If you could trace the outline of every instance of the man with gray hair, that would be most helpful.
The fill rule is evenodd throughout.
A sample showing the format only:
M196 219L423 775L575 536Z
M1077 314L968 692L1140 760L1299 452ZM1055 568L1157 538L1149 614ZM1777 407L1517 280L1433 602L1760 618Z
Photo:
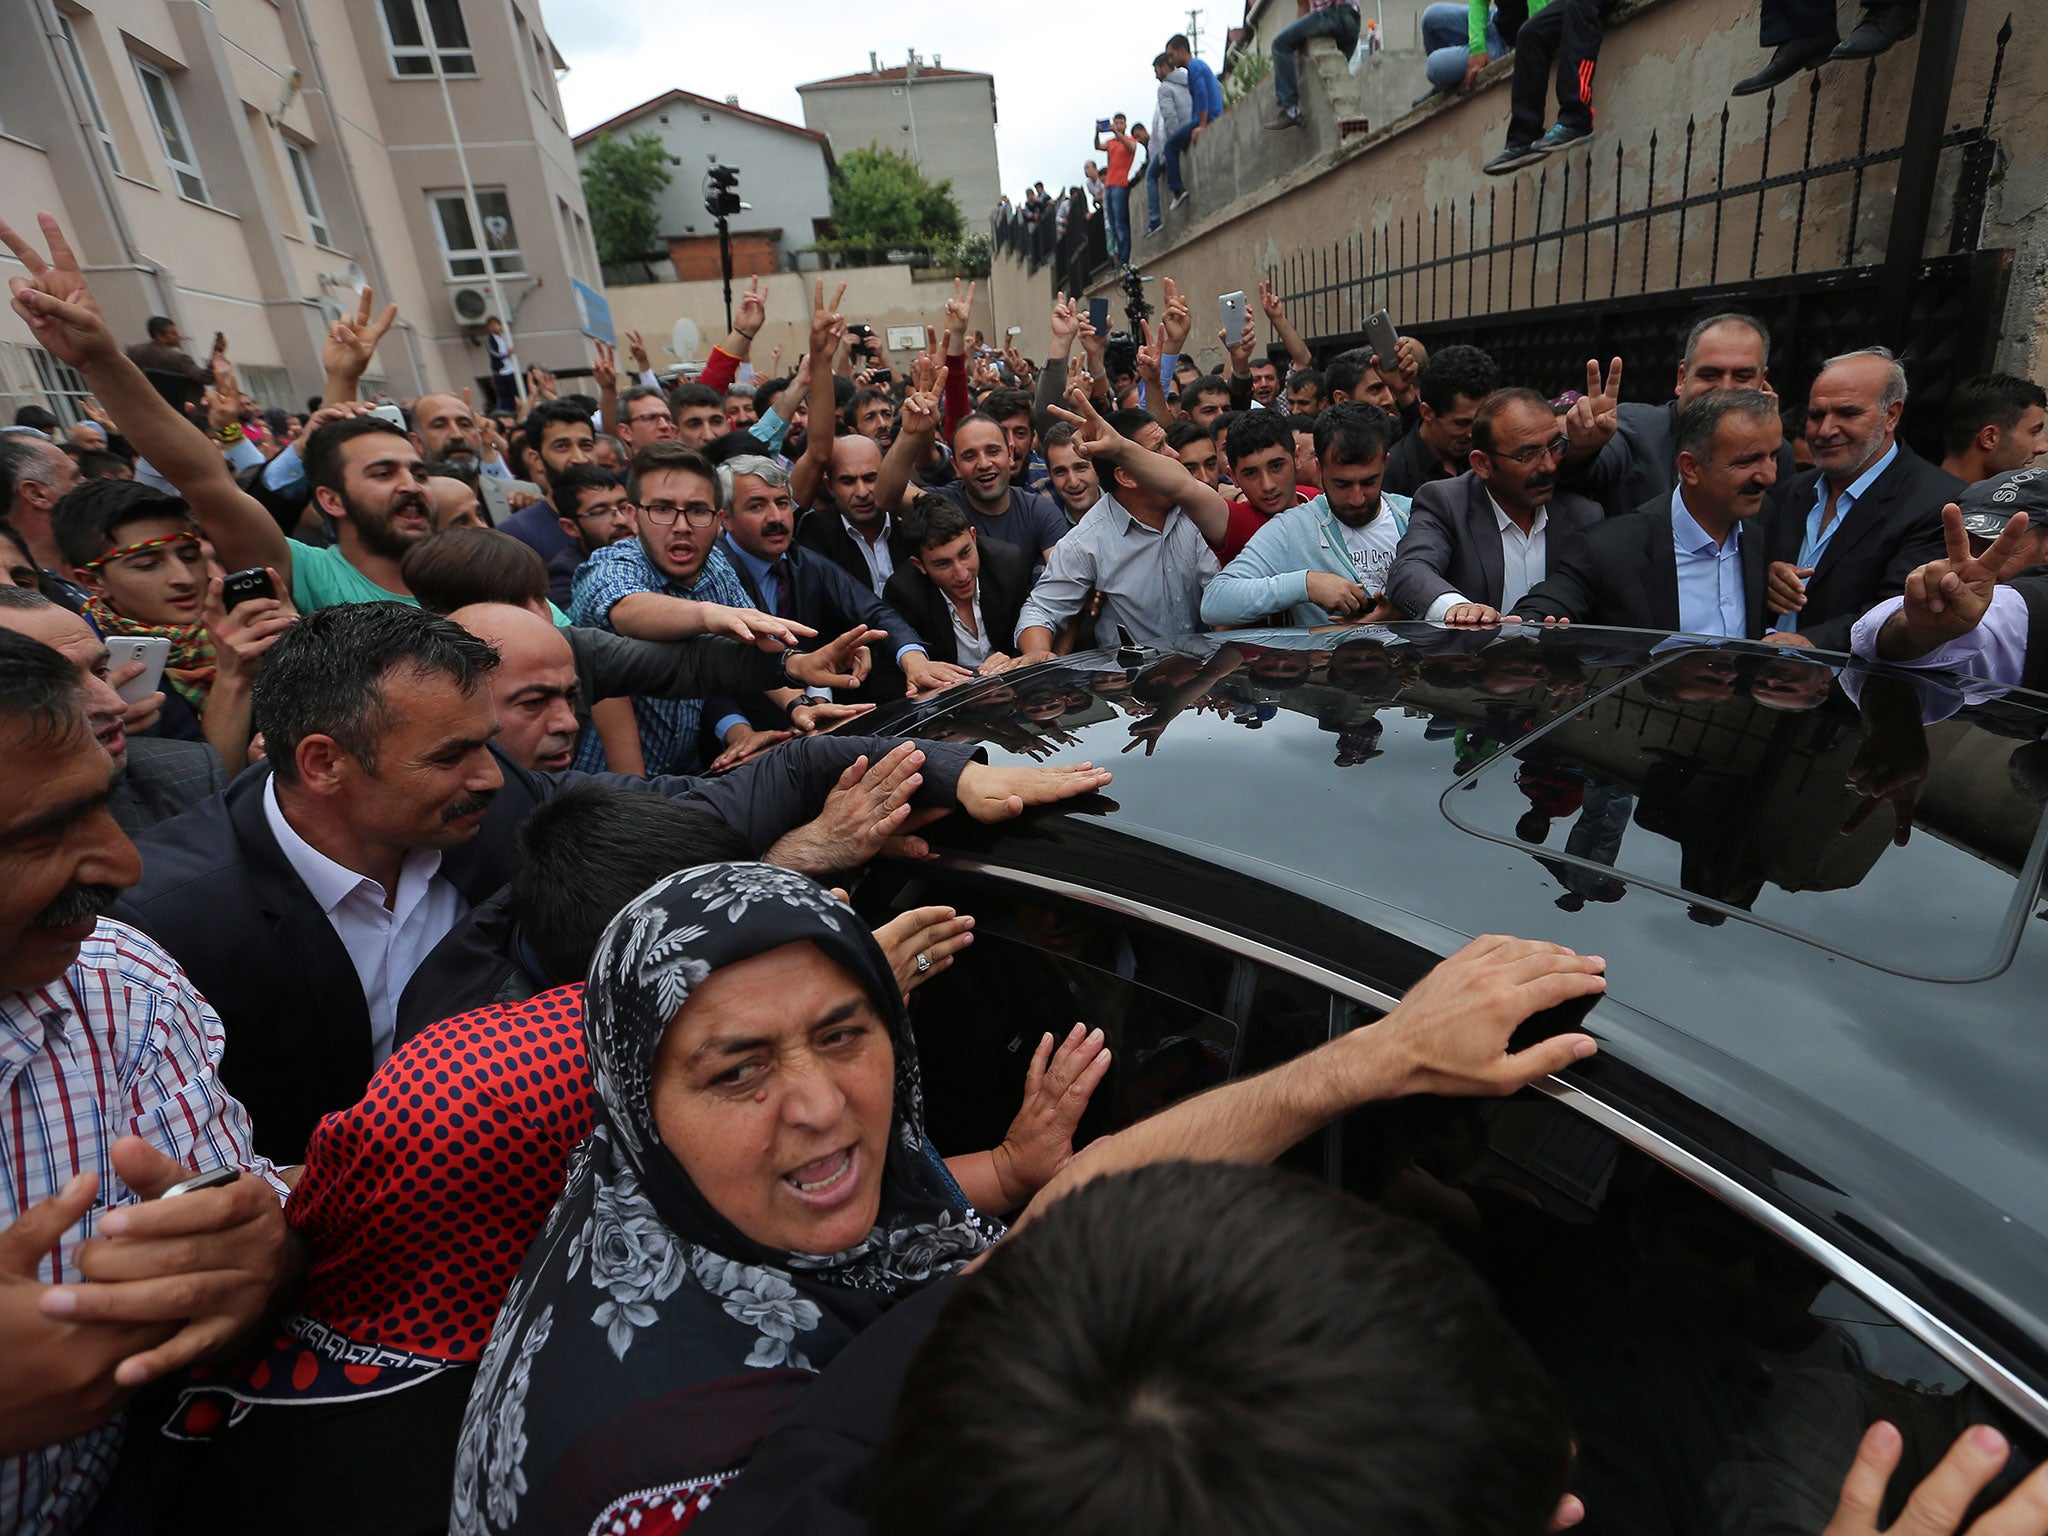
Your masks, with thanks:
M1667 499L1676 485L1676 427L1679 413L1693 400L1716 389L1756 389L1768 392L1770 333L1761 320L1742 312L1726 311L1704 316L1690 328L1684 340L1672 399L1657 405L1618 401L1622 362L1615 358L1604 376L1595 359L1588 362L1586 392L1564 419L1571 445L1563 469L1562 487L1601 502L1607 516L1619 516L1649 501ZM1781 448L1778 467L1781 484L1796 473L1790 444Z
M1889 350L1872 346L1829 359L1810 387L1807 438L1817 466L1780 487L1766 528L1770 553L1768 604L1779 633L1798 634L1819 648L1847 652L1855 619L1881 599L1899 594L1912 570L1943 555L1942 507L1964 491L1965 482L1921 458L1895 435L1908 392L1904 369Z
M32 431L0 433L0 517L21 535L42 573L47 593L75 611L81 611L88 594L57 574L66 567L52 529L51 510L57 501L80 480L74 460L49 439Z
M933 691L972 678L972 670L932 660L915 628L829 557L795 543L796 514L788 474L770 458L741 454L717 466L722 530L718 545L757 607L826 636L837 636L858 624L886 636L863 695L877 700Z
M1515 606L1514 615L1526 621L1572 621L1750 640L1765 638L1765 540L1761 531L1744 527L1757 515L1776 480L1776 460L1783 436L1776 397L1754 389L1703 391L1678 414L1676 440L1678 484L1668 497L1647 501L1632 515L1599 522L1561 553L1556 568ZM1784 643L1806 644L1799 636L1787 636Z

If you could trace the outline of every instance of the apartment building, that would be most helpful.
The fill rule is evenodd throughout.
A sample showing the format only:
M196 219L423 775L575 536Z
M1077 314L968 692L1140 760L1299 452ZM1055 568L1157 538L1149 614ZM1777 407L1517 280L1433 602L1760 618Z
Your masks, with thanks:
M328 321L354 306L362 282L401 307L367 382L402 397L487 376L480 330L485 311L506 316L522 360L562 369L588 363L572 282L601 282L556 80L564 66L529 0L9 0L11 47L0 51L0 209L19 228L47 209L64 224L123 343L142 339L150 314L176 319L197 356L224 331L246 391L267 404L298 407L320 387L319 347ZM74 420L81 381L38 347L12 311L0 313L0 412L35 400ZM0 276L15 264L0 251Z
M997 111L993 77L987 73L943 67L937 55L927 62L913 51L904 65L884 68L872 52L868 71L798 85L807 127L827 134L835 157L874 145L908 154L929 181L949 180L967 228L980 228L1001 196L995 129Z

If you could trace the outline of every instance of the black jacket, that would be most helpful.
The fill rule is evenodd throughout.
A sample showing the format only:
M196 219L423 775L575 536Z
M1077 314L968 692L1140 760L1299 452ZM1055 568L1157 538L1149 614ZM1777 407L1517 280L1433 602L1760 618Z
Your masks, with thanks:
M795 538L798 544L830 559L858 583L872 588L871 572L863 553L856 545L856 536L848 532L843 519L835 509L821 508L806 512L798 522ZM892 517L886 542L891 557L892 571L899 572L906 568L911 553L896 519Z
M1901 441L1897 457L1840 520L1806 585L1806 605L1797 616L1797 630L1822 649L1847 652L1855 620L1881 599L1902 593L1906 577L1919 565L1944 557L1942 508L1965 490L1965 481L1926 461ZM1797 564L1821 472L1813 469L1781 482L1770 510L1769 559Z
M262 763L243 773L225 790L137 838L144 874L111 914L154 937L180 963L227 1029L221 1079L251 1112L257 1149L281 1164L299 1161L318 1118L360 1099L373 1069L367 1004L353 964L329 921L294 872L269 827L263 804L270 768ZM856 756L878 757L896 743L872 738L833 735L799 739L721 778L614 779L697 803L742 832L759 851L815 814L838 777ZM440 869L471 908L482 904L508 882L514 869L514 834L529 812L562 788L603 775L533 773L498 755L504 781L473 840L445 854ZM971 749L930 743L918 802L951 805Z
M1504 594L1504 567L1498 519L1484 481L1474 471L1423 486L1413 497L1408 528L1401 540L1387 578L1387 596L1408 615L1421 619L1441 596L1454 592L1471 601L1499 608ZM1582 497L1559 492L1547 506L1545 540L1545 575L1556 574L1563 552L1603 516L1598 506Z
M1667 501L1677 485L1676 456L1676 422L1679 406L1675 397L1660 404L1624 403L1618 407L1618 430L1593 461L1567 482L1567 488L1600 502L1608 516L1620 516L1660 497ZM1797 474L1792 447L1782 443L1777 457L1778 483L1782 487Z
M1032 560L1021 549L992 539L977 540L980 563L979 598L987 637L993 651L1013 652L1017 625L1023 603L1030 593ZM905 617L925 643L928 654L933 660L958 664L958 651L951 618L951 602L929 577L907 561L898 566L884 593L890 607Z
M1634 515L1602 520L1566 550L1557 568L1516 606L1514 614L1527 621L1558 617L1598 625L1667 631L1681 629L1677 576L1669 495L1645 503ZM1743 639L1761 639L1769 621L1764 608L1767 562L1767 530L1756 525L1762 513L1743 529L1741 544L1747 620Z
M133 736L127 741L126 767L112 793L108 807L118 826L132 837L178 815L224 788L230 780L219 754L206 743Z
M829 558L793 542L787 554L795 591L788 616L818 632L814 645L825 643L859 624L888 633L888 640L872 648L874 667L860 697L882 702L903 696L903 686L896 658L905 645L924 646L916 631L896 612L875 595L865 579L855 580ZM754 603L764 611L772 611L748 564L723 534L718 543Z
M1412 498L1421 487L1439 481L1459 478L1446 470L1434 449L1430 447L1420 431L1416 430L1403 435L1390 448L1382 485L1384 491Z

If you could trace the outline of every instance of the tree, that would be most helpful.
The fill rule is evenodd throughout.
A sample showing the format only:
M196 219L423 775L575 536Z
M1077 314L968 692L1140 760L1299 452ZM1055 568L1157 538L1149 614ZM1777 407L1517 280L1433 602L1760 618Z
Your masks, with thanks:
M900 247L950 250L960 242L963 232L962 219L949 180L930 183L910 157L900 152L873 146L851 151L839 159L831 190L835 235L829 246L845 249L874 249Z
M607 133L599 136L588 155L580 175L600 262L614 265L644 260L658 251L660 230L655 200L672 180L664 147L654 134L642 131L622 143Z

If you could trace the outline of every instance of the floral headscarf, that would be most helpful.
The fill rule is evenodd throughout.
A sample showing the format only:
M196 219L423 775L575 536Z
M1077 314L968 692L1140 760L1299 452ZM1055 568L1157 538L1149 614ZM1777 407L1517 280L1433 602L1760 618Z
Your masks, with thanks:
M914 1047L892 971L862 921L808 878L763 864L705 864L668 877L629 905L609 927L592 962L583 1021L596 1101L594 1130L572 1163L565 1191L512 1287L481 1363L458 1446L451 1536L563 1530L679 1531L703 1508L838 1352L896 1300L981 1253L1003 1230L969 1206L927 1141ZM658 1135L651 1103L652 1070L663 1031L712 971L790 943L810 941L860 981L889 1030L895 1053L895 1096L878 1223L865 1240L841 1254L809 1255L769 1250L745 1237L708 1202Z

